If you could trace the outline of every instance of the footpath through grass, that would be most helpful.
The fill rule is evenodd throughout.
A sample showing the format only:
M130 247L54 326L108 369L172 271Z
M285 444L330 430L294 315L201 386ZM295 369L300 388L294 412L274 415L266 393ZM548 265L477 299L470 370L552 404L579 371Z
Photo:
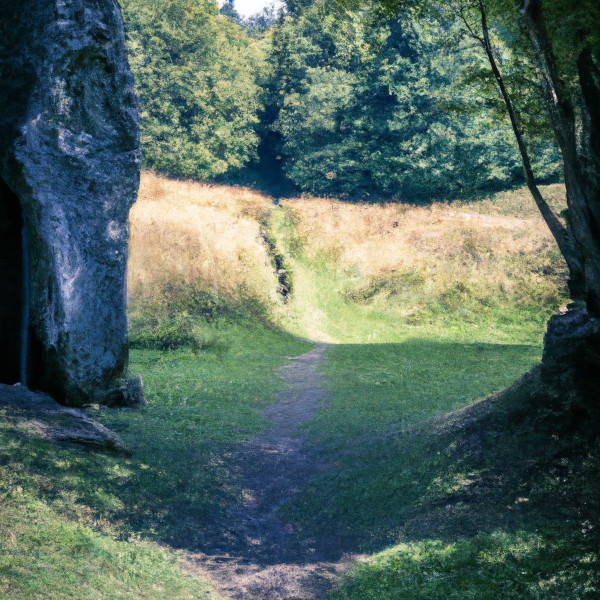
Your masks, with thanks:
M596 599L600 590L600 576L598 516L600 512L600 449L597 442L565 427L561 415L548 410L548 399L535 381L495 402L476 403L480 398L507 387L539 361L540 345L467 343L430 339L411 339L397 344L337 345L329 347L325 371L333 403L308 425L314 443L320 446L325 463L321 475L285 509L286 517L298 527L319 537L337 535L345 552L365 551L370 557L339 584L332 600L501 599Z
M167 181L145 175L141 202L134 212L130 279L132 336L131 371L143 375L149 406L140 410L89 410L92 416L119 433L135 453L130 459L50 445L36 437L35 429L16 431L0 417L0 597L9 599L207 599L209 587L189 577L179 564L188 550L203 549L209 528L222 521L242 495L241 484L227 466L231 447L254 437L266 425L259 413L283 383L273 372L288 357L308 351L312 344L281 331L287 329L310 339L338 342L327 349L326 376L332 404L306 425L310 443L319 446L324 467L316 479L281 511L301 536L335 536L343 550L370 554L365 563L341 582L331 600L503 599L595 599L599 597L599 455L597 444L565 429L537 388L499 403L476 401L509 385L540 360L545 319L564 302L564 267L543 225L519 190L482 201L428 207L348 205L325 199L288 199L276 208L268 198L245 192ZM292 296L283 300L279 277L283 268L292 284ZM552 186L557 206L562 202L562 187Z
M208 586L189 577L179 565L180 549L197 549L201 544L203 528L241 494L228 472L225 456L229 447L256 434L265 424L258 411L267 404L282 383L272 371L285 362L284 356L301 354L311 345L258 324L231 324L210 334L221 339L223 352L201 351L195 355L189 348L176 351L136 350L131 353L131 372L143 374L149 405L141 410L112 410L92 411L92 416L119 433L135 453L131 459L54 446L36 438L34 431L14 432L0 418L0 597L12 600L85 598L174 600L207 597Z

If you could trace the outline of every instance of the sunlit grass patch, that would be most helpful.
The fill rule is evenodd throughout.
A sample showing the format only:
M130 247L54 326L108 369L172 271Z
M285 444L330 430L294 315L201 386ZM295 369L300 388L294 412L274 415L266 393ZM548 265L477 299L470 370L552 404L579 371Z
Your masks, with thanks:
M302 250L294 259L299 294L293 300L297 319L309 325L312 321L311 309L319 308L322 336L349 342L393 341L400 338L427 335L427 329L443 329L445 335L487 335L489 340L515 338L538 342L546 319L566 300L565 267L544 223L530 208L527 196L521 191L487 200L458 204L434 203L428 206L348 204L320 199L287 200L283 209L295 214L294 235L302 241ZM515 202L515 195L523 206L510 216L502 214L502 202Z
M441 336L437 339L410 339L399 344L336 345L329 348L324 371L333 400L329 408L317 416L310 426L312 432L328 444L337 439L346 441L363 436L387 435L400 430L408 424L464 407L509 385L539 361L542 348L533 345L469 343L444 340Z
M201 346L206 340L189 319L234 319L247 315L314 340L350 342L394 341L428 334L428 329L443 329L445 334L468 335L483 341L516 339L539 343L547 317L566 301L566 269L551 236L526 190L521 189L461 202L433 202L427 205L349 203L327 198L286 198L276 207L269 198L248 189L173 181L146 173L142 178L141 196L132 213L131 259L129 269L129 293L132 340L141 347ZM555 184L544 190L558 211L564 203L564 187ZM285 268L292 287L289 297L282 297L279 279L281 266L275 264L274 253Z
M183 568L178 563L178 555L155 544L134 539L118 541L87 526L67 520L45 503L18 487L3 493L0 514L0 596L13 600L28 600L42 598L50 600L82 599L125 600L135 599L152 600L203 600L217 597L209 592L209 586L186 576Z
M261 238L260 224L252 216L255 211L270 205L269 199L244 189L173 181L146 173L143 177L138 201L130 214L131 233L128 275L128 299L133 341L139 345L162 347L191 345L195 338L203 339L193 332L194 326L188 318L202 318L210 321L218 318L241 315L262 320L275 319L282 300L277 291L277 280L268 250ZM187 339L178 329L188 329Z
M440 540L406 543L400 544L369 559L367 563L357 569L356 574L348 578L342 588L332 595L332 600L417 600L421 599L436 600L456 599L491 600L517 598L541 598L544 583L539 580L540 564L551 551L551 545L537 535L525 532L509 533L498 531L490 534L479 534L470 539L460 539L454 542L444 542Z

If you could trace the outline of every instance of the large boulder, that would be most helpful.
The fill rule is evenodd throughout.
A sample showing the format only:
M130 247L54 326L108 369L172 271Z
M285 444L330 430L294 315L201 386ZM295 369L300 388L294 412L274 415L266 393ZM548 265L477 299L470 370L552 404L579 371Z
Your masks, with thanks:
M122 19L116 0L2 0L0 7L0 227L12 231L14 240L0 243L0 276L11 281L10 291L0 289L0 337L7 341L0 355L0 382L10 384L25 380L29 387L48 392L65 404L76 405L115 397L128 390L126 378L128 356L125 289L128 239L128 212L138 193L140 160L138 109L126 53ZM24 236L13 234L23 228Z
M541 369L542 381L545 385L550 398L552 396L560 403L562 411L566 407L570 408L572 417L579 420L599 417L600 410L600 320L590 316L584 307L572 305L568 311L552 316L549 320L545 337Z

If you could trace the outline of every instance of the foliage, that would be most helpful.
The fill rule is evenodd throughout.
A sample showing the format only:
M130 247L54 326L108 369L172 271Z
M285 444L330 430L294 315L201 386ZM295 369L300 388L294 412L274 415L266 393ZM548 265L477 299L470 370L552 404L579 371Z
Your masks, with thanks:
M321 0L285 18L275 27L271 57L278 111L274 127L281 137L281 150L285 172L300 187L316 193L361 195L376 194L403 197L462 193L475 188L504 186L521 178L522 168L510 126L503 112L498 111L498 98L493 89L490 99L490 76L485 70L484 58L476 46L458 38L455 25L448 23L443 31L406 13L374 27L368 12L340 14L334 10L336 4ZM555 175L557 166L557 154L545 128L532 129L541 177ZM512 57L505 41L499 36L497 41L514 74L511 79L522 80L530 65ZM483 85L478 74L484 72Z
M143 159L146 167L175 176L204 179L239 167L255 157L258 140L256 129L261 103L261 89L257 83L257 73L262 67L262 54L235 22L219 13L213 0L179 0L164 2L157 0L122 0L130 61L141 106Z
M142 141L145 166L173 176L206 179L225 174L275 185L281 167L295 185L311 192L359 197L392 196L399 199L440 194L465 194L474 189L505 187L523 179L520 159L492 77L479 48L465 39L449 8L437 15L437 20L425 19L412 8L380 22L375 11L344 12L334 0L288 3L287 17L270 6L261 14L242 22L228 3L219 12L212 0L163 2L157 0L122 0L131 62L142 108ZM523 42L513 28L496 28L494 42L502 59L506 79L520 106L521 116L541 179L557 176L558 157L540 102L539 85ZM259 168L254 175L244 167Z
M273 2L263 7L261 11L244 19L240 24L251 37L257 37L264 36L277 20L282 17L283 6L276 2Z

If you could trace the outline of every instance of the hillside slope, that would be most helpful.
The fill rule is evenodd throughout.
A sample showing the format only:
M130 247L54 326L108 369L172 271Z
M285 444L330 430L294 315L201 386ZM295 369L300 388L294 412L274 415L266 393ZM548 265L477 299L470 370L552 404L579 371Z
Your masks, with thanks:
M172 181L147 173L142 178L140 197L131 214L131 253L129 273L129 296L134 329L160 314L202 314L209 317L235 313L250 314L309 339L328 341L392 341L404 336L425 335L463 336L466 332L477 340L539 341L547 319L566 299L565 266L547 228L525 189L484 198L452 203L434 202L428 205L348 203L330 199L299 197L273 204L273 199L247 189ZM557 209L564 203L564 189L556 184L543 190ZM281 293L286 285L292 292Z

